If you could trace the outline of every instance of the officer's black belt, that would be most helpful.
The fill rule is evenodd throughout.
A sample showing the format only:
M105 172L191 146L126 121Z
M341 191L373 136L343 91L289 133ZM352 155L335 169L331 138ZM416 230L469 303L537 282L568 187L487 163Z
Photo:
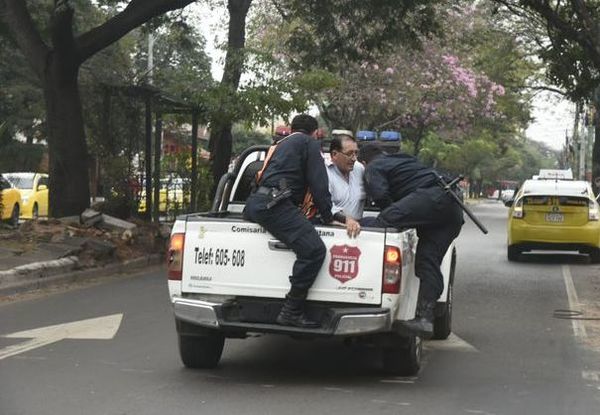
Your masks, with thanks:
M270 187L263 186L259 186L256 191L256 193L266 195L271 195L274 190L276 191L277 189Z

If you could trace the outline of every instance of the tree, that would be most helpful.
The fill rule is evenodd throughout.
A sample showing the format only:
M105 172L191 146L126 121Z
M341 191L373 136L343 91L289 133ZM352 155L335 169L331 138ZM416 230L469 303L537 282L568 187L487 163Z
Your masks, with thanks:
M44 96L48 133L50 186L49 207L51 216L56 217L79 214L89 205L89 187L88 156L78 79L81 65L95 54L118 40L132 30L153 18L169 11L185 7L194 0L132 0L120 11L99 25L81 33L77 33L75 5L90 4L86 1L54 0L49 17L44 22L49 32L46 36L38 22L34 22L24 0L0 0L0 11L11 38L18 46L42 85Z
M429 131L437 131L448 139L463 138L477 119L496 117L495 106L497 97L504 95L504 88L490 80L485 74L476 72L462 64L458 57L432 44L428 44L419 52L402 49L379 59L374 63L365 63L348 67L339 87L326 91L320 105L322 115L339 125L355 129L394 129L403 131L405 137L413 142L413 151L417 155L421 147L421 141Z
M558 2L547 0L495 0L495 3L506 8L515 16L530 23L530 29L537 46L537 53L547 66L547 76L549 81L561 87L572 100L591 102L595 109L595 137L592 158L592 174L594 179L600 177L600 19L600 10L596 2L575 1L565 2Z
M279 42L286 44L290 53L285 60L289 77L279 77L290 82L275 83L276 88L265 84L239 91L241 75L247 62L248 52L245 46L246 38L246 18L252 0L228 0L228 9L230 14L227 50L223 78L216 92L215 106L211 120L211 139L210 146L215 182L227 171L232 149L231 129L234 120L241 120L239 108L250 108L252 112L273 114L283 108L290 110L304 107L301 96L290 87L300 86L303 79L299 72L312 73L312 69L318 69L328 62L338 62L345 59L356 61L400 41L417 43L416 33L432 33L439 29L433 7L440 0L389 0L379 1L375 4L358 0L313 0L309 1L291 0L270 0L271 7L261 10L277 10L277 15L269 12L260 15L261 25L253 34L260 36L270 27L285 27L286 33L279 38ZM273 98L273 91L281 92L280 96L289 96L290 100L275 98L274 103L265 105L265 97ZM323 26L333 30L322 30ZM263 53L262 58L269 54Z

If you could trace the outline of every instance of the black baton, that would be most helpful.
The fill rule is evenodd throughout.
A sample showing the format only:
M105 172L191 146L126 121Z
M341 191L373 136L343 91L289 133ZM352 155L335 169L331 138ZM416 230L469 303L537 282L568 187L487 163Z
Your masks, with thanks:
M438 184L450 195L451 195L461 208L469 217L484 234L488 233L487 229L478 219L451 188L464 178L464 176L460 175L447 184L443 177L434 172L438 180Z

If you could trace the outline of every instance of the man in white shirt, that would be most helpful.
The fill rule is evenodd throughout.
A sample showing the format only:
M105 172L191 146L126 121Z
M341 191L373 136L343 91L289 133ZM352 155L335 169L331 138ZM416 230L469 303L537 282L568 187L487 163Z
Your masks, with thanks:
M334 130L330 146L330 160L327 164L327 171L332 202L332 211L335 220L345 224L350 236L356 236L360 231L358 220L362 218L366 195L363 182L364 167L361 163L357 162L358 146L350 131L346 130Z

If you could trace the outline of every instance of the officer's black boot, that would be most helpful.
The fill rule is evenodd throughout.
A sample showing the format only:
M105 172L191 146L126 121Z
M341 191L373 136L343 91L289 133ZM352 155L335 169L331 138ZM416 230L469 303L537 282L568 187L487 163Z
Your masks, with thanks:
M290 293L288 293L282 309L276 319L276 322L281 325L292 326L302 328L317 328L321 325L317 322L307 319L304 313L306 294L294 296Z
M430 339L433 335L433 329L434 311L436 303L428 300L419 300L419 304L418 304L415 318L404 323L404 327L408 328L408 330L424 339Z

